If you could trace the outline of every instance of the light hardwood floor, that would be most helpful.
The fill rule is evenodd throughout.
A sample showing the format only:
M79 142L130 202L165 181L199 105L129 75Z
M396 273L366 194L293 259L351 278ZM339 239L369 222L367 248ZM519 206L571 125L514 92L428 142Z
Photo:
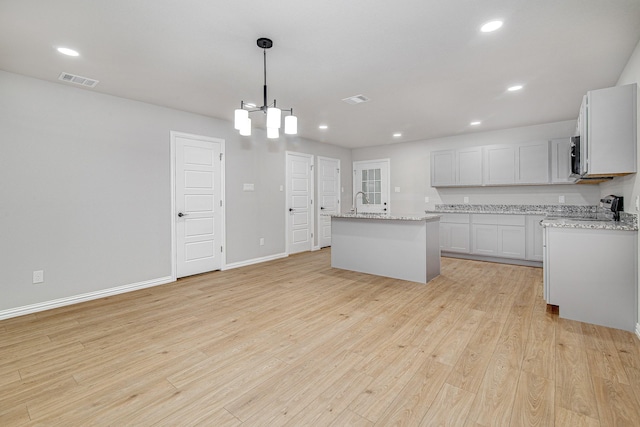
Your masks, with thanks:
M253 266L196 276L167 285L8 320L0 321L0 426L77 426L81 425L334 426L490 426L640 426L640 340L632 333L560 319L547 311L542 296L542 269L442 258L442 276L426 285L332 269L328 249Z

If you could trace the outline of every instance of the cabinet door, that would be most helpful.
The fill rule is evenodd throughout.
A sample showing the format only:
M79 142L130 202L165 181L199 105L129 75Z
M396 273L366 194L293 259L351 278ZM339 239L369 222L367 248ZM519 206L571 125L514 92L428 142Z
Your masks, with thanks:
M574 183L574 180L570 176L571 172L570 149L570 138L560 138L551 140L551 182L555 184L566 183Z
M524 143L517 145L517 171L516 182L520 184L549 184L549 141L538 141L536 142Z
M617 174L635 173L637 166L636 153L637 141L637 100L637 84L633 84L590 91L587 95L587 123L588 173L604 175Z
M488 185L498 185L515 184L516 158L516 149L512 146L501 146L485 146L483 150L483 184Z
M525 227L515 226L497 226L498 244L498 256L510 258L525 259Z
M455 185L455 150L445 150L441 151L432 152L430 157L431 159L431 187L444 186L450 186Z
M543 261L543 234L544 230L540 223L545 217L544 215L533 215L527 216L526 223L526 259L533 261Z
M439 226L440 236L440 247L441 251L448 251L451 246L451 224L440 222L440 228Z
M475 185L482 185L482 147L474 147L472 148L456 150L456 181L458 185L468 186Z
M472 227L473 238L471 243L473 248L472 253L480 255L496 256L498 252L497 226L495 225L474 224Z
M448 250L453 252L464 253L470 253L470 228L469 224L450 224L450 245Z

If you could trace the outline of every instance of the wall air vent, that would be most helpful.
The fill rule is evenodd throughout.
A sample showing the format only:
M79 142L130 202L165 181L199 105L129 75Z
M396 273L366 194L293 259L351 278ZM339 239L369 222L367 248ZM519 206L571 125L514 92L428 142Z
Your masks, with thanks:
M97 80L88 78L64 72L62 72L59 77L59 80L79 85L92 88L96 86L100 82Z
M348 104L353 105L370 101L370 98L367 97L361 94L342 99L342 102L343 101Z

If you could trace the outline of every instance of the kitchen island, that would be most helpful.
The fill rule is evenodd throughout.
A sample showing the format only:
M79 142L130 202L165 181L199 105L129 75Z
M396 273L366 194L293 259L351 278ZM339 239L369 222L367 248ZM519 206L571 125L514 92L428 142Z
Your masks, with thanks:
M422 283L426 283L440 274L439 215L431 214L415 216L401 216L370 214L349 214L331 214L332 243L331 248L331 267Z

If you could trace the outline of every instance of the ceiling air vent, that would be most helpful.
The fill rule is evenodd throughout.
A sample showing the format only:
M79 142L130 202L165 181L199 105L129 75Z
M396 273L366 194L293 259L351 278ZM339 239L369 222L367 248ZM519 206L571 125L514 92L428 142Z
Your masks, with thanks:
M59 80L83 86L92 88L96 86L99 82L98 80L71 74L70 73L62 72L59 77Z
M370 99L364 95L360 94L342 99L342 101L347 102L345 103L353 105L370 101Z

